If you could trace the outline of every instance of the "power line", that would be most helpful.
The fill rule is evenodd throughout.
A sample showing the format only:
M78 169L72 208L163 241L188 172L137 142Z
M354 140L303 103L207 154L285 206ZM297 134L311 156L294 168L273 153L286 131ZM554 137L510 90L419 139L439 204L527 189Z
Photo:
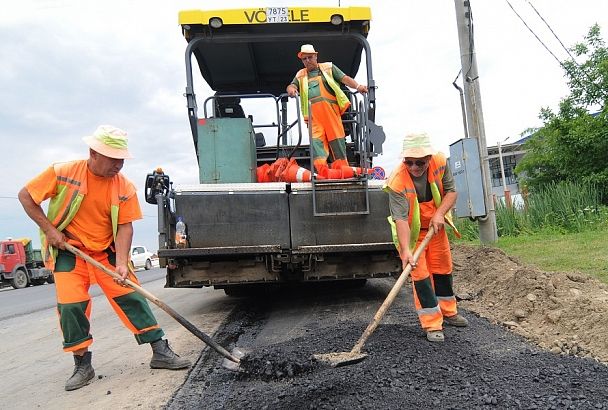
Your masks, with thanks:
M561 40L557 35L552 28L548 23L543 17L529 0L526 0L530 7L535 11L538 16L545 24L560 44L570 57L573 61L574 63L578 65L575 60L574 56L572 56L569 49L565 46Z
M578 83L579 86L583 86L583 82L571 71L570 67L566 66L548 47L528 25L512 5L509 0L505 0L509 6L519 19L541 44L554 58L558 63L569 75L572 81ZM540 18L544 21L554 35L566 50L572 59L572 63L579 68L582 74L587 79L586 83L597 90L601 94L603 94L603 90L576 61L547 23L540 14L528 0L526 0L535 11Z
M553 57L560 65L564 69L568 70L562 62L548 47L528 25L526 22L515 9L512 5L509 0L505 0L509 6L519 19L541 44Z
M602 90L597 84L591 77L587 71L576 61L575 57L571 54L570 50L566 47L548 23L529 0L526 0L530 7L535 11L538 16L545 24L566 52L570 57L572 62L579 68L588 81L588 84L592 85L596 90L602 93Z

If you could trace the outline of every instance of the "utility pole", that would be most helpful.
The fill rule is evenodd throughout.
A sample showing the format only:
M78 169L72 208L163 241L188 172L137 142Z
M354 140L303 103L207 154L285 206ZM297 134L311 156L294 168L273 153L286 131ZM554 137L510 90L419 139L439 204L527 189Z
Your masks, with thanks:
M500 165L501 173L503 188L505 204L510 209L512 204L511 200L510 191L507 186L506 181L502 151L502 144L505 140L497 142L499 161Z
M481 98L473 34L473 19L470 0L455 0L455 5L462 67L467 126L469 137L477 138L480 158L486 213L485 217L478 217L480 241L485 244L496 242L498 238L494 203L492 195L490 173L482 109Z

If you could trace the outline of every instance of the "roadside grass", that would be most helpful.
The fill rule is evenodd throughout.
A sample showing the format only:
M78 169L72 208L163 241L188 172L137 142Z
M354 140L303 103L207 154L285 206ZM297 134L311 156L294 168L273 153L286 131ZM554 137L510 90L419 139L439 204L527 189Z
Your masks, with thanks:
M500 237L496 246L508 254L516 257L525 263L546 271L558 271L563 272L578 271L597 278L603 282L608 284L608 227L607 229L563 234L552 232L543 232L512 237ZM479 245L479 241L458 241L458 243L465 243L473 245Z
M496 208L496 217L499 239L495 246L526 263L547 271L581 271L608 284L608 208L602 204L596 187L591 184L569 182L552 184L528 198L524 207L520 209L508 208L499 203ZM454 242L479 245L478 224L462 217L455 222L463 238Z
M522 236L517 238L509 237L499 238L498 247L508 253L518 257L523 261L533 264L544 270L553 271L579 271L588 274L608 283L608 229L603 230L579 232L580 233L560 234L541 233L528 236Z

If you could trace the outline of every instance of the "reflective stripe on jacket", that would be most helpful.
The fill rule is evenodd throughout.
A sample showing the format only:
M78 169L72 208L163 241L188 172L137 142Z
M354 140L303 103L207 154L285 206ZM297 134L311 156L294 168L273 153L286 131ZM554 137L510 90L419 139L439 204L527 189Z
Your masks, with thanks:
M332 68L333 64L330 62L326 62L317 64L327 83L334 92L340 110L340 114L342 114L347 110L350 105L348 98L333 77ZM297 80L298 78L302 114L307 121L308 117L308 72L306 68L302 68L296 75Z
M87 192L87 160L80 160L53 165L56 176L56 195L51 198L48 209L47 218L59 231L63 231L70 223L76 214ZM112 228L114 239L116 238L118 225L119 205L135 194L135 187L120 173L112 177L111 209L110 209ZM54 270L55 258L58 250L49 245L45 234L41 229L40 233L42 246L42 254L45 265L48 269Z
M423 219L424 224L424 228L428 228L429 222L433 215L421 215L419 202L414 183L405 164L402 162L392 173L384 187L384 189L388 188L397 193L404 195L409 200L409 212L408 221L410 228L410 249L413 249L419 236ZM434 212L439 207L444 196L443 186L442 182L446 167L447 161L445 155L438 153L431 157L427 173L428 181L431 190L434 206ZM460 235L453 223L450 210L445 215L445 221L454 231L456 235L460 237ZM393 234L393 240L399 250L399 244L395 226L391 216L389 220Z

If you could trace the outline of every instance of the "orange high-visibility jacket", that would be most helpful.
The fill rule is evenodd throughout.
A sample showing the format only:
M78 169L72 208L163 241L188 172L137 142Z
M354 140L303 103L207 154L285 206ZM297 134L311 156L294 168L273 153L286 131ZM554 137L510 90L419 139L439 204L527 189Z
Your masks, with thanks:
M57 194L50 200L47 217L50 221L59 231L63 231L73 219L77 212L87 191L87 160L78 160L53 165L57 177L56 182ZM111 212L111 219L114 238L116 238L118 223L119 205L133 196L136 192L135 186L120 173L112 177ZM40 229L42 248L42 254L45 265L48 269L54 270L55 258L58 251L49 245L45 233Z
M341 89L339 84L334 79L332 69L333 64L330 62L327 62L318 64L320 70L327 83L333 91L336 97L336 100L340 109L341 116L347 110L350 105L350 101L346 95ZM300 69L296 75L299 85L302 115L306 121L308 118L308 72L306 68Z
M394 170L385 185L393 191L405 195L409 202L409 212L408 221L410 228L410 248L413 249L420 233L421 225L421 219L420 208L414 183L405 164L402 161L399 166ZM436 153L431 158L427 172L428 180L433 198L435 210L440 206L444 193L442 180L445 172L447 161L445 155L441 153ZM458 236L459 234L452 221L451 214L449 211L445 216L446 223L451 227ZM395 227L391 217L388 218L393 230L393 238L396 245L398 244ZM432 215L422 215L427 224Z

